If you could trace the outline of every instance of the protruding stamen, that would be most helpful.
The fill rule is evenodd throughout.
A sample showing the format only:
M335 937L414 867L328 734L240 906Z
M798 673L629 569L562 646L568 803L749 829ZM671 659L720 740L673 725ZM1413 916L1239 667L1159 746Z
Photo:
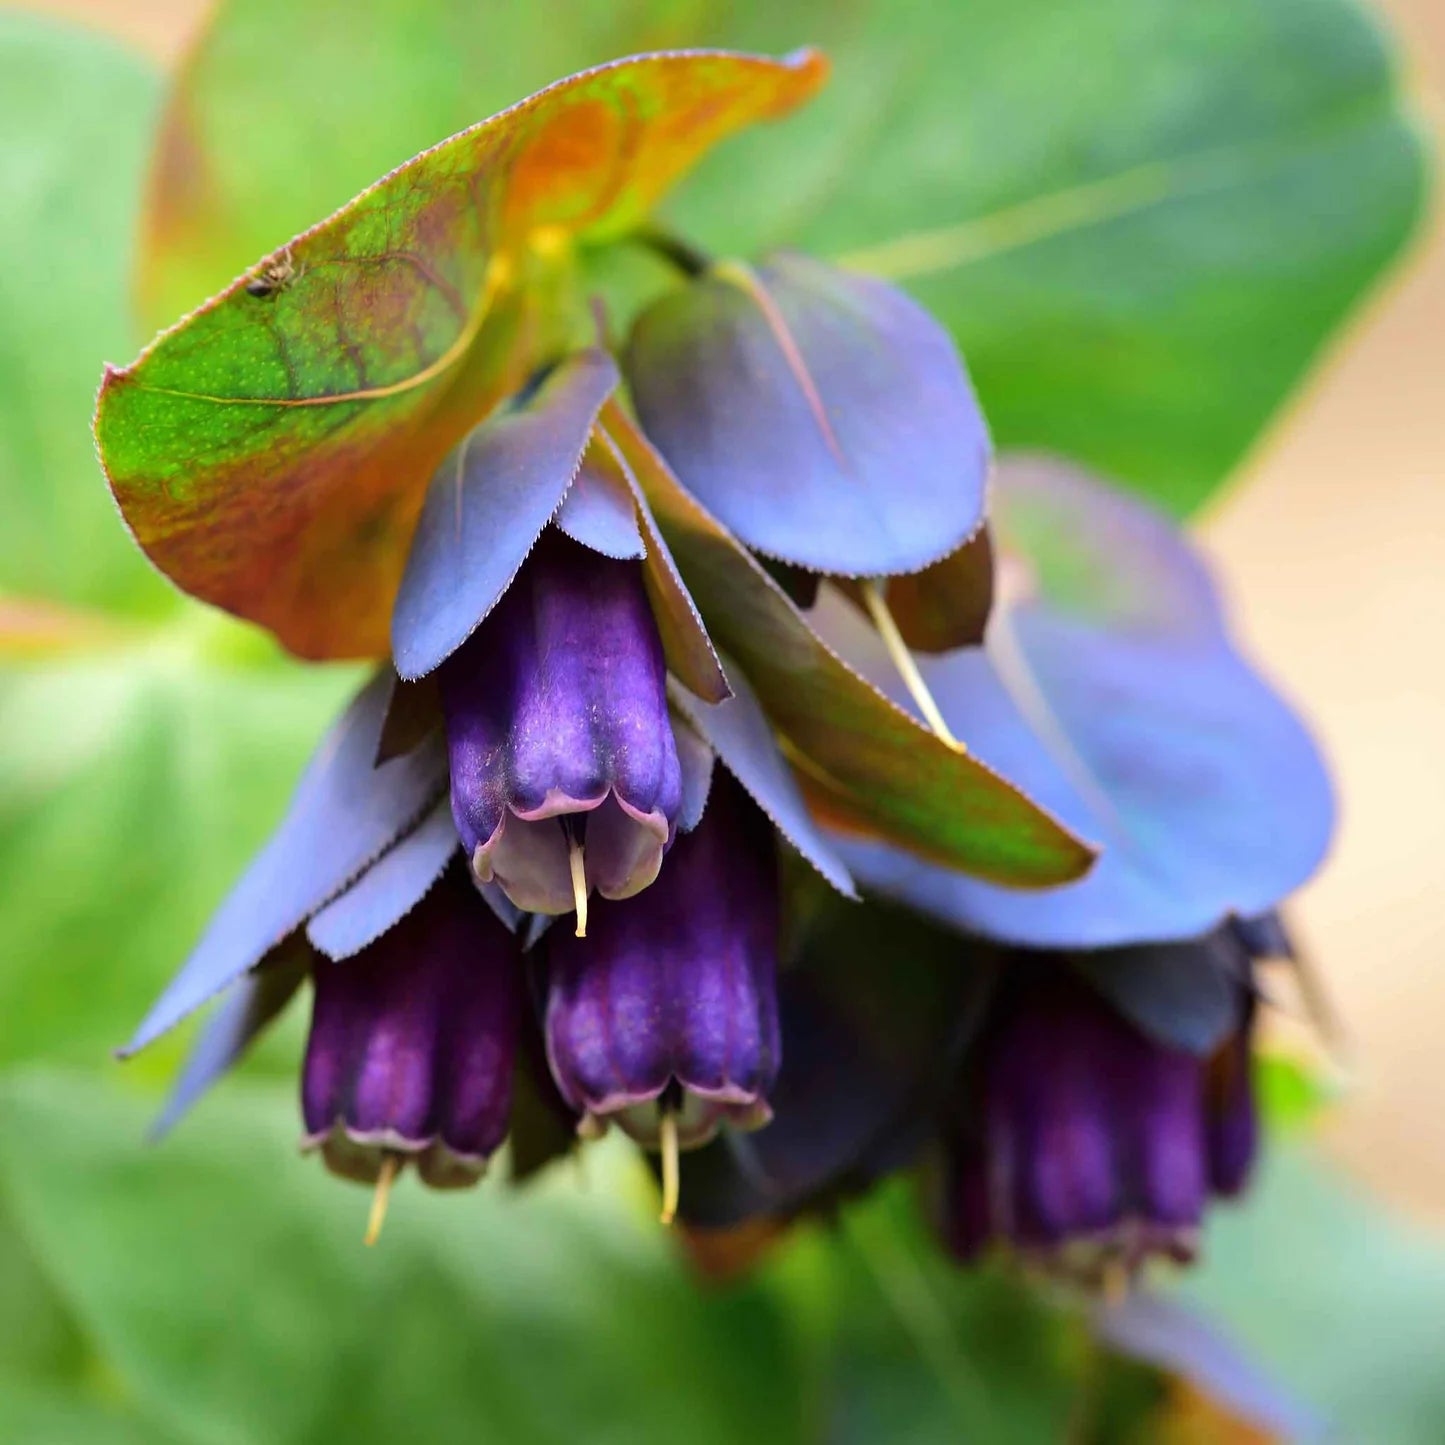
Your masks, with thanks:
M588 914L588 887L586 877L583 845L575 836L569 836L568 842L570 871L576 915L576 937L585 939Z
M662 1224L669 1225L673 1223L678 1206L680 1193L679 1148L676 1113L664 1104L661 1108L659 1120L659 1146L661 1157L662 1181L662 1200L659 1218Z
M399 1155L388 1153L383 1158L376 1184L363 1243L369 1247L374 1246L379 1239L387 1213L391 1189L400 1167Z
M937 736L955 751L962 753L967 750L952 733L947 724L896 624L876 579L864 579L859 586L868 611L900 676L923 716Z

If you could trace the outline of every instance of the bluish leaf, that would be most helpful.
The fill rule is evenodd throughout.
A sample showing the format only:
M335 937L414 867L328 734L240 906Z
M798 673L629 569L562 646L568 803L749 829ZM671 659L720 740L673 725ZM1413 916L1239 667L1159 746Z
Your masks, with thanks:
M1244 995L1249 986L1246 956L1225 937L1211 935L1195 941L1094 950L1070 956L1075 969L1139 1029L1163 1043L1202 1056L1211 1053L1239 1023Z
M374 763L391 683L381 672L362 691L325 738L302 777L281 825L213 918L194 952L152 1009L122 1053L134 1054L259 962L266 953L344 889L433 803L446 784L446 761L439 737L417 751L378 767Z
M580 468L554 520L557 527L578 543L613 559L642 559L646 554L646 547L638 527L634 499L614 468L608 468L605 457L598 455L602 444L594 443L584 452Z
M754 269L725 265L662 298L637 320L626 352L625 367L642 423L687 488L742 541L769 556L825 573L871 575L916 572L957 549L982 521L989 448L986 428L952 339L917 303L886 283L844 272L799 255L782 254Z
M834 888L850 899L856 897L853 882L836 849L810 814L794 775L782 755L767 718L740 669L734 663L727 668L734 696L718 704L706 704L676 684L671 691L674 703L694 725L790 845Z
M674 715L673 725L682 777L682 801L678 812L677 827L680 832L690 832L701 821L709 796L716 756L711 746L686 722Z
M548 521L557 512L579 468L597 412L619 381L615 365L606 353L589 348L560 363L531 394L482 421L440 466L430 485L411 548L392 618L392 643L398 674L410 681L430 673L466 640L503 594Z
M1035 899L915 862L882 845L844 839L839 849L859 881L966 929L1035 947L1097 947L1198 937L1228 914L1262 914L1309 877L1324 854L1333 824L1333 795L1322 760L1301 721L1236 652L1206 573L1182 537L1144 505L1058 464L1023 462L1000 466L996 482L996 537L1016 595L991 625L987 647L919 662L952 730L972 751L1105 851L1092 872L1078 883ZM906 697L875 635L849 605L824 595L814 620L853 663L901 701Z
M235 983L206 1021L149 1134L153 1142L162 1139L218 1079L242 1059L252 1043L283 1010L307 976L312 960L311 951L299 934L283 942L274 953Z
M1235 919L1233 924L1236 934L1254 957L1262 959L1295 959L1296 952L1283 919L1278 912L1273 910L1263 914Z
M331 960L340 961L355 955L399 922L430 890L460 846L449 797L444 797L417 827L373 864L353 885L314 916L305 929L310 942Z

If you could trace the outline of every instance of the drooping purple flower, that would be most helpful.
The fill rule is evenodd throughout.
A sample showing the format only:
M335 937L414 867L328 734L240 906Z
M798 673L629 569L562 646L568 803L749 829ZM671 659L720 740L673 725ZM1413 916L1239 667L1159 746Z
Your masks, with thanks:
M1129 1021L1059 958L1044 956L1014 961L972 1056L947 1143L949 1164L944 1224L950 1246L962 1260L972 1260L992 1242L1004 1242L1085 1282L1096 1283L1118 1268L1129 1274L1151 1255L1191 1260L1210 1197L1239 1192L1254 1154L1254 1109L1248 1083L1250 1009L1246 981L1241 980L1237 1025L1213 1055L1201 1055L1155 1040Z
M703 818L694 832L680 837L658 882L644 894L598 910L585 940L557 928L546 934L547 996L544 1030L551 1069L564 1098L593 1126L613 1120L646 1146L656 1146L667 1126L684 1148L709 1140L724 1118L746 1129L770 1118L767 1097L781 1061L775 978L779 917L776 852L771 825L734 780L719 770Z
M320 1150L329 1168L347 1177L373 1183L403 1162L414 1161L423 1180L436 1188L474 1184L507 1133L523 994L522 966L516 941L481 900L458 865L400 923L355 956L337 963L318 955L313 970L314 1006L302 1078L303 1147Z
M579 926L584 926L586 894L594 889L608 899L627 899L652 883L672 838L681 796L681 774L667 703L663 650L638 563L607 558L549 528L499 604L439 671L450 757L453 810L462 841L479 881L495 880L516 906L527 911L557 915L579 907Z

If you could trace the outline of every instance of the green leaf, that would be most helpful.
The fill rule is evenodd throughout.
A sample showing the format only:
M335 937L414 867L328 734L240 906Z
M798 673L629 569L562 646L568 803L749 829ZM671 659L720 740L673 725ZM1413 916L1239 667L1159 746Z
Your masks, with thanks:
M400 1185L379 1247L361 1245L367 1195L295 1157L296 1107L292 1093L232 1086L159 1151L138 1148L147 1109L85 1081L38 1075L8 1085L0 1095L0 1183L45 1270L53 1276L139 1407L196 1445L300 1445L321 1439L424 1440L430 1445L495 1440L524 1445L583 1439L594 1445L801 1441L801 1401L794 1350L772 1300L757 1287L714 1294L702 1302L663 1230L638 1221L607 1154L589 1157L589 1167L610 1176L580 1195L563 1174L521 1195L488 1184L478 1192L435 1194Z
M1023 1445L1066 1438L1078 1388L1079 1352L1069 1344L1077 1325L1048 1307L1018 1279L993 1270L960 1270L939 1253L908 1185L900 1181L847 1210L832 1264L840 1294L829 1372L835 1433L829 1436L844 1445L887 1440L902 1445L929 1445L944 1440L987 1441L991 1445Z
M51 601L162 610L173 603L168 590L137 555L109 500L95 459L89 424L99 364L106 355L125 355L135 343L125 300L152 118L160 97L157 77L143 59L100 37L13 12L0 13L0 258L0 541L0 590ZM0 601L0 649L15 618Z
M142 1419L118 1402L95 1398L95 1392L81 1387L39 1387L29 1380L0 1378L0 1403L12 1440L28 1445L73 1445L82 1439L88 1445L174 1445L184 1437L159 1429L153 1420Z
M0 914L0 1059L60 1057L99 1063L130 1034L148 1003L196 940L204 923L248 858L276 824L303 762L343 703L353 673L228 659L209 619L191 613L180 623L132 638L124 648L0 671L0 894L7 902Z
M1445 1316L1445 1239L1393 1214L1303 1149L1276 1141L1257 1184L1239 1209L1217 1209L1206 1234L1202 1266L1184 1278L1185 1293L1229 1329L1260 1364L1326 1417L1341 1440L1386 1440L1392 1445L1433 1445L1445 1436L1445 1378L1439 1369L1441 1329Z
M363 0L339 26L328 6L297 7L284 0L230 0L188 66L168 116L162 210L151 219L151 243L163 243L148 283L169 316L411 150L565 72L644 46L717 43L771 51L814 42L832 57L836 76L822 98L778 131L741 137L690 180L671 211L686 232L714 253L797 245L903 280L960 340L998 443L1066 454L1126 481L1182 514L1199 503L1235 464L1379 269L1398 252L1418 213L1423 181L1421 134L1404 115L1391 59L1373 20L1354 0L1220 0L1182 10L1175 0L1101 0L1079 7L1038 0L800 3L553 0L544 26L525 0L459 8L440 0Z

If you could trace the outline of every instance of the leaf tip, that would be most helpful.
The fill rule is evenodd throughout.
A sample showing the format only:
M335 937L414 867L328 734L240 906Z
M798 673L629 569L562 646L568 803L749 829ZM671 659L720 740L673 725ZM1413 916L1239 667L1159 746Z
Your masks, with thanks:
M826 83L831 74L832 64L826 53L816 46L806 45L793 50L782 56L782 63L789 68L795 70L808 86L807 94L812 95Z

